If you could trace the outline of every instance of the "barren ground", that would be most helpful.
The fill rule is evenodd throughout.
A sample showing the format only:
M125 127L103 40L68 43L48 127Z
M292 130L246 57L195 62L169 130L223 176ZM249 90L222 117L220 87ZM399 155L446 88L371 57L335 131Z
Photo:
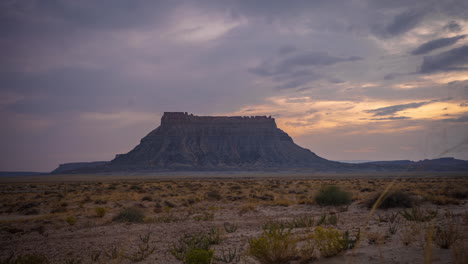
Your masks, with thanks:
M222 256L235 251L235 259L230 263L259 263L249 250L253 238L257 238L275 226L283 226L284 233L290 232L290 243L297 246L289 263L422 263L426 260L430 263L468 263L467 241L468 237L468 179L464 174L432 175L421 174L403 175L360 175L288 173L210 173L203 174L179 173L151 175L66 175L0 178L0 263L27 255L46 259L51 263L180 263L169 250L178 246L180 238L188 234L208 234L212 232L219 235L219 242L209 247L214 251L214 263L223 263ZM410 195L415 202L414 211L423 217L424 221L403 217L404 208L378 209L373 212L366 206L367 201L390 186L392 190L398 190ZM343 250L333 256L325 257L318 248L314 235L318 227L337 231L340 235L348 231L352 239L360 232L360 238L353 249ZM319 206L314 199L320 188L325 185L334 185L351 194L352 204L339 206ZM144 215L141 222L121 222L114 218L125 208L136 208ZM447 250L440 247L443 240L449 240L452 235L454 242Z

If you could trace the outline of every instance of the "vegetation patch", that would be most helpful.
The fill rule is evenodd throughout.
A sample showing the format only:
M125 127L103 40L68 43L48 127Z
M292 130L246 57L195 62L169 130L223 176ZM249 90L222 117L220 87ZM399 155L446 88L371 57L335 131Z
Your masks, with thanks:
M334 185L326 185L328 186L323 186L318 192L315 198L316 203L323 206L336 206L350 204L351 202L351 196L348 192L344 191L339 187Z
M391 192L387 192L382 198L377 205L376 208L382 209L395 208L411 208L413 207L415 203L413 198L409 195L408 194L401 191L395 191ZM376 195L366 203L368 208L372 208L378 201L378 200L382 194L383 193L379 193Z
M297 254L297 248L296 250L297 240L291 235L290 231L286 231L282 228L278 228L274 227L264 231L262 235L258 237L254 238L249 241L249 245L248 249L247 254L251 256L258 261L263 264L282 263L286 263L296 258Z
M144 218L144 214L143 211L138 208L132 207L128 207L130 208L125 208L120 211L118 215L113 218L113 221L122 222L143 222Z

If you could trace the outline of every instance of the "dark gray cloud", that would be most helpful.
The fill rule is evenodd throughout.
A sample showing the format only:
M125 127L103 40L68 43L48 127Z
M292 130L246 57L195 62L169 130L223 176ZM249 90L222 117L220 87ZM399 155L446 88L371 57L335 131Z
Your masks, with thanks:
M249 72L263 77L294 73L293 77L300 75L305 72L303 70L299 71L294 71L298 68L306 67L311 66L313 67L328 66L342 62L349 62L362 60L362 58L357 56L345 57L339 57L331 55L327 53L319 52L309 52L297 54L289 57L274 59L264 60L261 64L254 68L249 69Z
M278 52L280 55L285 55L293 52L297 50L297 48L291 45L286 45L279 48Z
M451 21L443 28L451 32L457 33L461 31L462 30L462 26L458 23L455 21Z
M385 37L394 37L400 35L409 31L416 27L422 20L426 13L419 10L407 10L395 16L388 24L384 25L374 25L374 32L378 35Z
M308 68L318 69L340 63L345 62L350 62L362 60L362 58L357 56L343 57L334 56L323 52L306 52L299 53L295 52L295 54L291 56L285 56L285 53L277 58L273 58L263 61L261 64L254 68L249 69L249 72L261 77L271 77L276 83L281 83L274 88L279 90L300 88L302 89L307 88L303 86L311 82L325 78L326 76ZM326 79L333 83L342 83L343 81L337 78L328 77Z
M296 55L288 58L279 63L277 68L279 72L285 71L289 71L297 67L304 66L327 66L342 62L348 62L362 60L362 58L357 56L347 57L338 57L330 55L326 53L316 52L312 52L306 53Z
M403 104L391 106L380 108L368 110L365 110L366 113L371 113L375 116L383 116L395 114L397 112L408 109L417 108L430 103L431 102L419 102L417 103L413 103Z
M420 70L421 73L430 73L440 71L467 70L468 60L468 44L460 47L456 48L431 56L425 56L421 65Z
M448 38L442 38L429 41L425 43L424 43L410 53L413 55L418 55L425 54L434 50L437 49L449 46L454 44L458 41L465 38L467 36L465 35L459 35L454 37Z
M0 6L0 32L4 35L33 34L38 35L46 33L54 34L67 32L72 33L77 30L86 29L114 29L119 28L146 27L150 25L155 21L163 22L176 6L169 1L165 0L151 1L107 0L97 1L84 0L79 2L62 0L33 0L29 1L1 1Z
M396 113L397 112L408 109L418 108L420 107L431 103L440 102L452 100L453 98L449 97L448 98L438 99L433 100L429 101L419 102L404 104L395 105L386 107L368 110L363 111L367 113L371 113L375 116L381 116L392 115ZM403 119L400 117L395 117L392 119ZM385 118L383 119L377 119L380 120L385 120Z

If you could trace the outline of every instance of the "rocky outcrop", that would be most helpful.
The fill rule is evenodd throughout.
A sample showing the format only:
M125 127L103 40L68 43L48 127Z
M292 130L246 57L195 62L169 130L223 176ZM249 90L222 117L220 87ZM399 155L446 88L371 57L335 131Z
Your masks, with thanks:
M109 167L116 169L141 169L158 168L181 169L227 169L231 168L240 169L280 168L317 168L333 166L339 163L326 160L318 156L309 150L296 145L288 134L277 127L274 118L263 116L244 117L240 116L197 116L183 112L165 112L161 120L161 125L142 139L139 145L126 154L117 155L115 159L111 161Z

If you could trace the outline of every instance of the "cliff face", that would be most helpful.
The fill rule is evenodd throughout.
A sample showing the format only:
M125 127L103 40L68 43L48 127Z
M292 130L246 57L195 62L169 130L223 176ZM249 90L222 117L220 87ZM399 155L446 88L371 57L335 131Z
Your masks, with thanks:
M228 117L196 116L182 112L165 112L161 120L161 125L141 140L140 144L128 153L117 155L115 159L111 161L110 166L116 168L138 169L159 168L273 168L311 168L336 164L320 157L310 151L296 145L288 135L277 127L274 119L266 116L248 117Z

